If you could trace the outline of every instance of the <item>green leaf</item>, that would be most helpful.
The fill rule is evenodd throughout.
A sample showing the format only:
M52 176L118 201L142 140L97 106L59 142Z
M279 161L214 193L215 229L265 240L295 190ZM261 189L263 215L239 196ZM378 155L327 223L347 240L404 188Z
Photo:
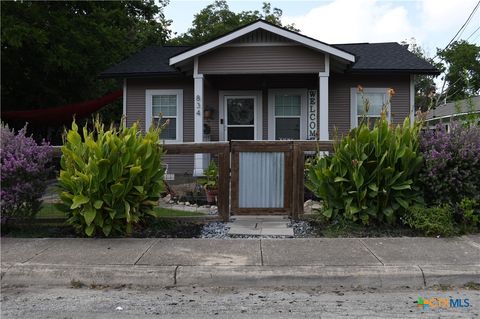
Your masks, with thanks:
M101 200L96 200L94 203L94 208L96 209L100 209L102 207L103 203L103 201Z
M323 210L323 215L329 219L331 218L333 213L333 209L331 208L326 209L324 212Z
M85 234L90 237L93 235L95 229L95 225L93 224L91 224L85 228Z
M96 216L96 212L97 213L95 209L91 208L91 209L86 210L84 214L84 218L87 225L90 225L92 223Z
M75 209L79 207L84 204L88 203L89 202L89 198L81 194L79 195L75 195L73 198L73 203L70 208L73 209Z
M345 178L341 177L335 177L334 181L335 183L342 182L349 182L349 180Z
M112 229L112 225L110 224L106 224L108 225L103 226L102 230L104 234L104 235L108 237L110 234Z
M408 209L409 207L408 203L403 199L399 197L395 197L395 199L403 208Z

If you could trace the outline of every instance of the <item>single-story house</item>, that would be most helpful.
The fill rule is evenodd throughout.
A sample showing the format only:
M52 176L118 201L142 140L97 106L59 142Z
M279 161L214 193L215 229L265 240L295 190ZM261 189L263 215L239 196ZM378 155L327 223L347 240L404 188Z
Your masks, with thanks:
M431 64L409 52L406 47L395 42L383 43L357 43L332 45L274 25L261 19L196 47L180 46L164 46L148 47L102 73L101 77L123 79L123 110L128 126L138 120L142 128L148 128L154 121L169 119L169 126L161 133L165 143L177 143L209 141L307 139L331 140L337 132L342 135L356 126L363 110L361 97L357 91L357 86L361 84L371 104L367 117L380 117L380 106L386 101L388 88L392 88L397 92L391 101L391 110L388 115L392 123L399 123L409 116L414 119L414 75L419 74L436 74L440 73ZM191 156L167 156L169 173L200 175L208 164L208 157L198 154Z
M429 128L435 128L436 124L441 124L445 125L446 130L449 131L451 121L456 120L461 120L466 117L470 115L476 114L480 117L480 96L477 96L466 99L447 103L440 105L434 109L428 111L425 117L425 121Z

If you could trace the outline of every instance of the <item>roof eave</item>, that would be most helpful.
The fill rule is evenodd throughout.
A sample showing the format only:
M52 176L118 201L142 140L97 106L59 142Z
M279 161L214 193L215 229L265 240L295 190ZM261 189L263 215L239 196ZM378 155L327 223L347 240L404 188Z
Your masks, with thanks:
M209 51L228 42L258 29L262 29L271 32L289 39L303 44L307 46L338 57L350 62L355 62L355 56L347 52L332 46L302 35L262 21L256 21L237 30L182 53L172 57L169 60L169 64L173 65L198 55Z
M398 73L409 74L430 75L438 75L441 73L437 70L419 69L350 69L346 71L349 73Z
M180 77L185 76L180 72L135 72L127 73L129 72L126 72L122 73L103 73L98 76L98 78L102 79L111 78L123 78L142 77L158 77L163 76Z

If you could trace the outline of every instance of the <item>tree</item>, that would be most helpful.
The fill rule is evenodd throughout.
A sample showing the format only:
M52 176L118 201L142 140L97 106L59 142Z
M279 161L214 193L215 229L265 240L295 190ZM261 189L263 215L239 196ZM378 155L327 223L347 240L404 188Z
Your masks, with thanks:
M443 50L437 49L438 56L444 60L447 66L445 79L448 86L448 90L445 95L448 101L453 101L463 99L480 94L480 46L469 43L464 40L453 42L447 49Z
M165 19L162 10L166 3L162 0L157 5L154 0L142 1L112 1L108 2L80 1L51 1L41 2L19 1L1 3L1 59L2 90L1 101L3 110L16 110L51 107L78 102L98 97L120 86L114 80L106 81L98 79L98 74L108 67L122 60L147 44L163 44L169 37L169 21Z
M257 10L253 11L244 11L237 13L230 10L226 0L217 0L207 6L194 16L192 23L192 27L185 33L171 40L171 44L197 45L206 42L249 23L253 22L259 19L263 19L273 24L284 27L293 31L299 31L293 24L289 25L282 25L281 18L283 13L281 9L277 8L272 9L270 3L263 3L262 12Z
M429 75L416 75L414 84L415 90L415 103L416 109L424 112L433 106L433 99L435 96L436 91L436 87L434 79L437 76ZM425 51L422 47L417 44L415 38L411 38L408 42L406 40L401 42L403 45L407 45L410 52L434 65L437 69L441 70L444 68L442 64L436 62L432 59L428 57Z

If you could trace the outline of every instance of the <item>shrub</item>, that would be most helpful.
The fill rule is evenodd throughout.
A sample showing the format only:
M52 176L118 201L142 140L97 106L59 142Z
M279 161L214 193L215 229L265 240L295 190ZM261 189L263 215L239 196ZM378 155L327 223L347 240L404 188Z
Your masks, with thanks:
M113 127L106 131L97 117L93 124L94 129L89 132L85 126L81 138L75 121L72 125L72 129L66 132L62 149L61 168L59 180L62 191L60 195L64 204L63 208L69 218L68 222L74 226L78 231L82 231L89 236L97 235L100 231L106 236L117 234L131 234L133 225L139 222L145 214L150 211L157 202L163 187L163 178L164 172L161 161L163 152L159 144L160 128L152 125L149 131L142 135L136 123L128 129L122 125L118 129Z
M365 225L373 223L386 223L394 224L405 210L409 209L412 205L423 202L415 181L423 160L418 151L418 138L419 126L417 122L412 128L407 117L402 126L393 127L388 122L384 111L381 118L376 121L371 130L368 122L364 121L347 136L335 144L333 155L318 157L309 165L306 185L314 194L325 202L324 216L328 219L335 219L339 217L354 221L360 221Z
M452 123L451 130L448 134L443 126L439 126L434 130L430 130L422 132L420 140L420 147L425 159L425 165L420 174L426 201L431 204L450 203L458 203L462 198L467 197L480 199L480 126L463 126L459 123Z
M404 219L405 224L406 224L412 228L420 231L428 236L450 236L455 234L455 223L453 218L452 207L447 204L428 208L420 207L413 207L406 215Z
M469 233L475 231L480 225L480 201L478 200L468 198L464 198L459 203L455 205L454 210L454 218L461 228L462 232Z
M15 134L15 131L2 123L1 126L1 139L0 143L1 163L1 188L0 192L1 200L1 209L2 217L31 218L38 212L41 203L40 199L46 188L46 183L48 176L51 171L51 161L53 153L53 149L48 143L44 142L37 144L33 138L26 136L26 126Z

